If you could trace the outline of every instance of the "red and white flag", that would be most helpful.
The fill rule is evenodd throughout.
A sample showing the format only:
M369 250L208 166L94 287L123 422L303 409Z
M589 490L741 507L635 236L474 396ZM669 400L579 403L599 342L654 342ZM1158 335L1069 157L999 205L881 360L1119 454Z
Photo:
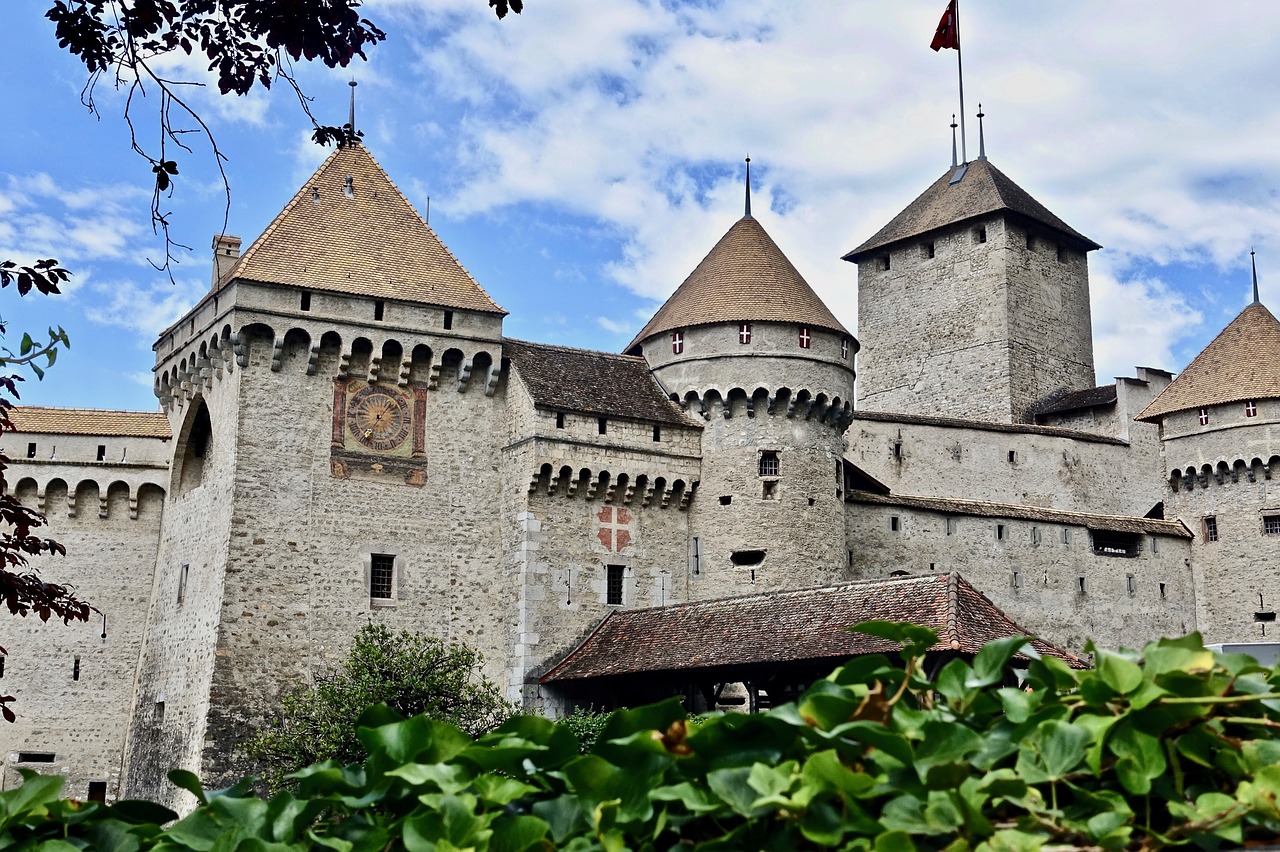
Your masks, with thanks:
M956 0L950 1L940 21L930 46L935 52L945 48L959 50L960 46L959 41L958 26L956 10Z

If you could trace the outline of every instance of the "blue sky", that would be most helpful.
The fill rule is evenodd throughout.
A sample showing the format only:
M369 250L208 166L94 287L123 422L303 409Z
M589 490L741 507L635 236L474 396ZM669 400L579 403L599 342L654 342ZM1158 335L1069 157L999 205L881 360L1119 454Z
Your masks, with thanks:
M371 150L420 211L430 202L430 223L493 298L506 309L509 337L618 351L742 212L742 156L753 157L754 213L843 322L856 326L856 271L838 257L870 235L944 171L950 161L949 118L956 108L955 53L927 49L944 0L695 2L530 0L525 13L498 23L481 0L374 0L365 11L390 34L365 62L345 71L306 67L298 75L318 117L335 124L345 120L350 76L358 78L358 123ZM1264 303L1280 302L1280 6L1257 4L1119 4L1106 0L1035 4L1020 0L965 0L961 12L968 113L985 107L988 155L997 166L1078 230L1107 247L1091 256L1096 357L1100 382L1143 365L1180 370L1249 298L1248 250L1257 248ZM149 166L130 152L122 96L106 85L96 91L100 120L79 104L84 70L59 50L37 1L0 5L7 50L0 53L7 132L0 136L0 258L56 257L75 272L74 287L50 300L0 293L9 342L52 323L66 326L73 344L43 382L26 382L24 403L153 410L151 342L209 287L211 236L221 228L225 199L208 149L181 155L175 194L166 200L176 240L191 246L171 282L146 262L163 252L148 223ZM237 99L194 88L188 94L217 136L233 191L227 231L252 241L323 157L292 94L283 87ZM154 99L137 106L134 121L143 143L156 137ZM161 61L171 74L207 80L200 63L179 56ZM976 155L976 120L969 118L970 155Z

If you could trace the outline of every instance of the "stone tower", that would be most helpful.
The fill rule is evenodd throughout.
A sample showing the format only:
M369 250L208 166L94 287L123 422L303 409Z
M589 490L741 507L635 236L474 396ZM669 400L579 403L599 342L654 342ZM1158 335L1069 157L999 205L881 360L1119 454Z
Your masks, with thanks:
M1009 423L1024 421L1031 405L1052 396L1095 386L1086 252L1100 247L1065 224L984 158L949 170L879 232L844 257L858 266L859 336L863 353L857 400L860 409L934 414Z
M1177 518L1196 534L1192 560L1197 588L1197 622L1207 641L1264 642L1280 640L1280 580L1274 567L1280 560L1280 441L1275 432L1280 419L1280 322L1258 300L1253 301L1136 418L1160 425L1167 484L1164 500L1166 517Z
M699 597L811 585L832 580L831 572L844 565L843 433L851 420L856 341L824 304L749 211L735 223L628 346L629 354L642 354L667 394L705 421L702 437L702 479L691 512L690 559L694 574L705 582Z
M173 766L191 769L213 787L240 777L245 733L290 688L341 658L356 630L370 619L397 628L426 626L444 638L463 638L495 662L505 659L506 588L500 560L484 556L503 552L496 495L504 490L498 458L504 432L500 391L502 309L471 279L360 143L347 143L328 158L255 242L236 258L237 240L216 239L219 266L211 291L157 340L155 388L174 435L169 488L137 677L136 701L126 747L125 796L171 798L174 794L163 773ZM484 594L490 606L475 607L475 594Z

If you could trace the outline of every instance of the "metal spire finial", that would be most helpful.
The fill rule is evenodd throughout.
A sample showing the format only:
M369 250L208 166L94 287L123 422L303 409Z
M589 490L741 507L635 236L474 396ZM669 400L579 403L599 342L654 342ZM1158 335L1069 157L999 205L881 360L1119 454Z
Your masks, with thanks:
M956 130L958 126L955 119L957 117L953 113L950 126L952 133L952 168L956 168L959 165L958 158L957 139Z
M1255 251L1252 248L1250 253L1251 257L1253 296L1253 300L1252 304L1261 305L1256 267Z
M745 208L745 218L752 218L751 205L750 164L751 160L748 155L745 160L746 164Z
M350 97L349 119L347 127L347 134L350 142L354 142L357 137L355 114L355 91L358 84L354 78L348 83L351 88Z
M979 122L979 160L986 160L984 131L983 128L983 122L984 114L981 103L979 103L979 109L977 115Z

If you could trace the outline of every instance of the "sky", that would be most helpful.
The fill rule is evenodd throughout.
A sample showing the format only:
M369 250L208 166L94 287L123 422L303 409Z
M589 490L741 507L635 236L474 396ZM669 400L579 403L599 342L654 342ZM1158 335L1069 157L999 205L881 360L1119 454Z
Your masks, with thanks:
M525 13L497 21L483 0L371 0L363 8L389 38L346 70L300 65L297 76L318 119L335 125L346 121L350 79L357 79L357 123L370 150L472 275L509 314L503 327L509 337L618 352L743 212L743 157L752 158L753 213L838 317L856 330L856 269L839 258L879 229L951 165L951 115L957 111L956 52L928 49L945 0L755 0L749 3L628 0L526 0ZM1105 247L1090 256L1095 356L1100 384L1141 365L1180 370L1250 299L1249 250L1256 249L1262 301L1280 303L1280 4L1165 2L962 0L961 19L969 157L976 157L980 103L989 160L1071 226ZM0 293L7 345L54 324L64 326L72 342L45 379L22 385L25 404L153 410L154 337L209 290L212 235L222 230L253 240L325 157L296 98L285 85L224 98L205 85L182 90L215 136L231 188L229 212L214 156L197 134L188 135L173 193L161 201L181 250L172 278L151 267L165 252L149 221L151 167L131 151L122 93L102 84L95 90L96 117L81 104L84 68L59 49L40 2L1 3L0 102L7 120L0 142L0 258L55 257L74 273L72 285L55 298ZM157 100L152 97L133 104L134 131L143 146L157 139ZM198 83L212 79L201 62L179 55L159 60L168 75Z

